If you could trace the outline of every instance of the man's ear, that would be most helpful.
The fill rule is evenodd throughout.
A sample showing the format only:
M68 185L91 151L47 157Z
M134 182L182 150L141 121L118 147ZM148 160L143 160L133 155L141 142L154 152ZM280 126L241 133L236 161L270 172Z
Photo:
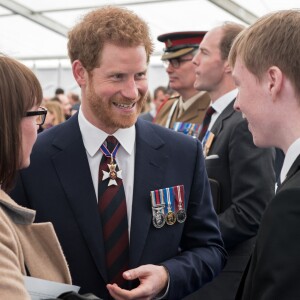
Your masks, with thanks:
M275 99L282 90L283 82L283 74L281 70L276 66L271 66L267 71L267 84L268 91L273 99Z
M84 68L82 64L79 60L75 60L72 64L72 69L73 75L76 81L80 87L84 86L86 83L86 78L87 72L85 68Z
M225 60L224 65L224 72L227 73L231 73L232 71L232 69L230 65L228 60Z

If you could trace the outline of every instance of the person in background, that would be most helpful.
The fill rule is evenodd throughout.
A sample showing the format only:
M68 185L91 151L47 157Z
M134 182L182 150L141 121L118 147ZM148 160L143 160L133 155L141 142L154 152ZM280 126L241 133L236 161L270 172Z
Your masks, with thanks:
M71 105L71 115L73 115L80 110L79 109L81 103L80 96L78 94L71 92L70 91L67 95L69 99L69 101Z
M50 101L55 101L59 102L64 113L64 116L66 120L71 117L71 112L72 106L68 97L63 93L58 93L60 94L56 94L54 97L50 98ZM60 91L60 88L56 89L59 91Z
M195 89L200 90L206 90L209 94L212 102L210 106L213 110L210 123L207 127L207 133L199 132L203 137L202 141L203 145L207 173L210 180L216 210L218 214L221 232L228 255L228 261L221 274L188 299L227 300L233 300L242 276L254 246L257 233L262 216L268 204L274 195L275 180L274 163L275 149L259 149L253 143L252 136L248 129L248 125L241 113L234 110L233 105L237 94L237 90L232 75L232 70L229 64L228 55L232 44L236 36L245 28L241 24L227 22L210 30L199 45L199 51L193 59L196 69Z
M263 216L258 233L255 247L250 260L242 278L236 298L238 300L264 300L278 299L285 300L298 299L300 294L300 286L297 279L300 266L300 237L299 233L300 221L300 96L299 68L300 62L300 34L299 30L300 18L300 9L279 11L263 16L239 35L234 43L229 56L229 61L233 71L233 77L239 92L234 105L235 109L243 113L247 121L255 145L259 147L277 147L285 153L285 157L280 175L280 183L275 196L271 201ZM266 185L265 181L261 183Z
M141 109L140 115L141 115L150 111L150 107L152 100L152 98L149 91L148 91L146 96L145 99L145 100Z
M64 113L60 104L58 101L50 101L52 100L45 102L43 106L47 109L47 115L44 124L42 125L43 129L47 129L59 124L65 121L65 118Z
M58 96L51 97L49 100L47 100L47 101L55 101L61 104L60 99L58 98ZM46 102L46 101L45 102Z
M199 141L143 120L137 120L148 92L147 69L153 46L147 24L130 10L114 6L104 6L87 14L69 33L68 49L74 76L81 89L82 102L79 112L65 122L40 134L31 156L31 167L21 172L18 185L12 194L25 206L37 208L37 219L53 221L68 262L74 283L81 286L81 292L90 291L104 299L151 299L158 297L177 300L199 288L219 273L226 261L226 255L213 206L203 158ZM46 171L45 176L40 176L41 169Z
M57 96L65 93L63 88L57 87L59 88L56 88L55 92L55 96Z
M169 78L169 87L176 91L179 95L174 97L170 97L159 109L153 122L168 128L174 129L174 123L177 122L198 124L199 126L202 123L206 110L210 102L209 95L203 91L197 91L194 87L195 76L194 65L192 64L192 60L197 51L199 44L206 32L202 31L194 31L190 32L177 32L169 33L158 36L158 40L165 43L164 53L161 58L166 68Z
M32 224L35 218L35 211L20 206L7 194L13 186L18 169L27 168L30 163L30 154L37 137L37 127L43 124L47 111L40 106L42 99L42 89L36 77L31 70L17 61L8 57L0 56L0 166L0 274L0 291L1 299L30 300L31 298L25 287L24 280L25 275L58 282L71 284L71 279L67 265L57 238L51 223ZM39 176L46 170L41 168Z
M62 110L63 108L64 115L66 120L70 118L71 116L71 112L72 106L68 97L64 94L60 94L56 96L59 100L61 104Z
M154 90L153 99L151 102L150 106L151 110L148 112L142 114L141 113L139 117L145 120L152 122L159 108L165 100L166 101L169 97L169 96L167 93L167 88L162 86L159 86Z

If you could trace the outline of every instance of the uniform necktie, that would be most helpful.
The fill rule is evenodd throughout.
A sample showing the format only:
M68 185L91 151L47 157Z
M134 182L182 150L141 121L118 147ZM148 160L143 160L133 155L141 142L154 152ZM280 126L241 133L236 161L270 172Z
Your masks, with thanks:
M210 124L212 114L216 111L215 110L214 108L210 106L206 112L203 122L201 131L199 135L199 140L202 141L203 137L204 137L209 125L209 122Z
M104 241L105 255L109 283L116 283L123 288L126 287L126 283L121 274L128 269L129 253L129 246L128 227L126 203L125 195L121 173L117 166L115 158L120 145L115 137L109 135L106 140L107 143L101 146L101 150L103 153L99 168L98 204L102 224Z

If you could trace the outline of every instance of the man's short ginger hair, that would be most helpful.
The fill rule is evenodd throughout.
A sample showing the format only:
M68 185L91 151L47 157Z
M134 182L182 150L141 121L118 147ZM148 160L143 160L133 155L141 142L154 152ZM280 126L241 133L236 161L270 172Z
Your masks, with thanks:
M87 71L90 71L99 66L101 62L101 55L104 45L108 43L123 47L135 47L141 45L145 47L148 63L153 50L153 43L150 36L150 32L147 23L130 10L123 8L112 6L105 6L91 12L84 16L82 20L69 32L68 51L71 62L79 60Z
M260 18L252 25L239 34L234 42L229 55L229 62L233 68L238 57L249 71L260 80L265 72L272 66L277 66L290 80L294 88L297 95L300 96L300 57L299 53L300 49L300 33L299 29L300 19L300 9L293 10L284 10L268 14Z

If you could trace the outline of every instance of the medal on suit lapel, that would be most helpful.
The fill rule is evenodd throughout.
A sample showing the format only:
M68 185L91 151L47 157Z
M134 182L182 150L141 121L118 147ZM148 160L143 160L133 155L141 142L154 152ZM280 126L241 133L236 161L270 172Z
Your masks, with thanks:
M155 194L155 191L151 191L150 196L151 194L152 204L152 212L153 216L152 218L153 224L156 228L160 228L164 226L165 222L165 220L164 209L165 205L161 203L159 197L157 198Z
M177 222L180 223L184 223L187 217L187 214L185 210L184 197L184 185L179 185L177 186L151 191L150 194L152 205L152 220L154 227L159 228L163 227L165 224L169 225L173 225Z
M103 181L109 178L108 186L114 185L118 185L116 179L117 178L123 179L122 178L122 170L118 170L117 172L117 165L118 164L114 163L116 155L117 152L120 146L120 144L119 142L111 153L110 153L106 146L103 143L100 148L103 153L106 157L110 157L111 160L109 165L108 163L107 165L109 169L109 172L102 170L103 174L102 181Z
M169 225L174 225L176 221L176 217L175 214L172 209L172 205L174 204L173 198L173 194L170 194L170 188L166 188L167 196L167 202L168 206L167 207L168 211L166 217L166 223Z
M154 227L159 228L163 227L165 223L165 218L164 209L165 205L163 201L164 200L160 198L160 194L158 190L154 191L151 191L150 193L152 204L152 220Z
M176 197L178 208L176 215L177 220L180 224L181 223L185 222L187 215L186 217L186 212L184 208L184 202L182 201L183 197L183 185L180 186L178 186L174 187L174 193L176 189L177 191L177 197Z
M210 149L215 136L211 131L207 130L207 131L202 141L203 155L205 157L206 157Z

